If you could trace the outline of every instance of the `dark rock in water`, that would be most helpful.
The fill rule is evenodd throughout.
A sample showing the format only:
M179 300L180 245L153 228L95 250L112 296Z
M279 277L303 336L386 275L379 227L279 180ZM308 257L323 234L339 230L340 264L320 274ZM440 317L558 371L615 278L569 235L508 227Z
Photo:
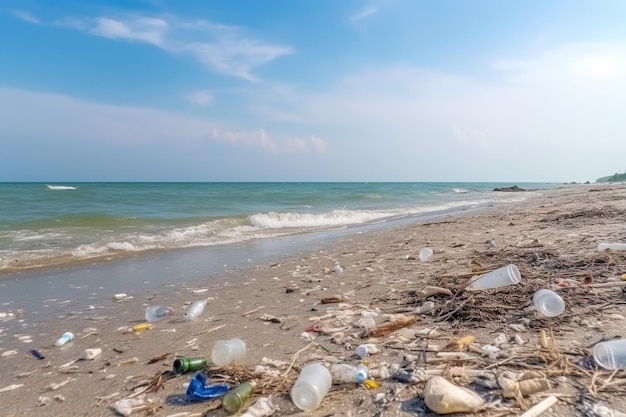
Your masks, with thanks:
M518 185L513 185L515 186L507 187L497 187L493 189L493 191L502 192L520 192L527 191L529 190L516 186Z

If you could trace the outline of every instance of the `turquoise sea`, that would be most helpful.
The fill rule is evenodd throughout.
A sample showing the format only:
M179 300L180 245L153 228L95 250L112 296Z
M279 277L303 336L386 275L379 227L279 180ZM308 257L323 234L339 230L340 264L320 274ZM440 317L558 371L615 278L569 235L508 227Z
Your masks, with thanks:
M106 262L124 257L185 248L204 248L208 252L225 245L256 240L266 240L287 235L304 235L332 229L340 229L445 211L453 211L493 204L504 204L522 200L544 189L555 188L560 184L538 183L515 183L520 187L538 190L530 193L505 193L493 192L494 187L506 187L514 184L489 183L53 183L0 183L0 275L31 269L67 265L82 261Z

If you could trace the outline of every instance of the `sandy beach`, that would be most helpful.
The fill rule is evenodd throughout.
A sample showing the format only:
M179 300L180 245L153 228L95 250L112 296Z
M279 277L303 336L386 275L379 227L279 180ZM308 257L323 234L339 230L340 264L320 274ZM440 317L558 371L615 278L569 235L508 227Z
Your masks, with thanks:
M425 408L422 395L426 382L436 374L477 393L485 402L477 412L459 414L490 416L518 415L552 394L558 399L546 416L599 415L602 405L626 414L626 372L602 369L590 359L591 348L599 341L626 336L626 280L626 251L598 250L598 243L626 242L626 185L620 184L567 185L517 204L349 236L305 254L227 272L223 276L194 286L170 284L131 298L103 296L87 310L29 328L27 332L5 329L17 321L30 322L30 312L15 306L1 306L0 329L0 416L113 416L115 402L130 397L143 401L131 415L181 416L226 416L218 402L188 402L184 392L192 374L172 375L172 362L178 357L201 356L209 359L215 340L241 338L247 344L246 356L233 367L206 367L203 372L235 385L248 379L257 380L257 389L246 407L262 396L270 396L278 409L273 415L400 416L437 415ZM372 344L378 351L366 358L375 388L353 383L333 385L320 408L311 413L300 412L287 395L302 366L311 362L359 364L353 349L360 344ZM509 264L516 265L522 276L520 284L482 291L465 291L465 287L476 276ZM516 380L531 370L539 380L548 380L549 388L507 399L497 381L505 374ZM565 300L565 312L558 317L545 317L533 308L532 295L543 287L556 291ZM131 332L130 327L144 322L144 309L151 305L171 306L176 314L142 332ZM191 302L209 300L200 317L183 322L182 314ZM74 332L75 340L59 348L53 343L66 331ZM103 350L94 360L78 360L87 348ZM424 297L420 292L430 285L448 290ZM419 252L428 246L434 252L428 261L420 261ZM45 358L37 359L28 351L36 348ZM374 319L373 327L364 318Z

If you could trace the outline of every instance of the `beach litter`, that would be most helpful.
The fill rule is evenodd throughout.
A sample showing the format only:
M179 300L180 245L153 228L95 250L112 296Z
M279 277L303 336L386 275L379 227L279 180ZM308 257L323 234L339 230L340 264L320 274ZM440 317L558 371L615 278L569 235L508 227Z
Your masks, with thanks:
M467 412L472 413L477 411L484 405L484 400L477 394L466 388L457 386L451 383L444 378L439 376L433 376L427 383L422 394L425 404L433 411L439 414L446 414Z
M174 311L171 307L161 306L151 306L146 309L145 313L145 317L146 321L151 323L159 321L164 319L170 316L174 315Z
M204 310L207 304L207 300L201 300L193 302L189 305L185 311L183 316L184 320L189 321L196 319Z

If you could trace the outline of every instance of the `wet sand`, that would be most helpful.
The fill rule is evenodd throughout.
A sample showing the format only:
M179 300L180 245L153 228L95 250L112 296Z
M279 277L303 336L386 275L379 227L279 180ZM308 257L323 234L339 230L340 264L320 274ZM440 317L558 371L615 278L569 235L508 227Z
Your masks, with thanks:
M354 384L335 385L315 415L415 415L423 405L421 395L428 372L439 372L452 381L478 392L494 408L485 408L477 415L516 415L548 394L556 394L560 400L552 409L553 415L583 415L583 406L599 402L626 413L623 395L626 375L589 366L590 347L600 339L626 335L623 288L593 286L618 281L626 271L626 252L596 250L599 242L626 242L626 185L574 185L545 192L522 203L341 237L296 256L278 257L246 267L228 268L204 282L195 280L152 286L148 277L145 289L114 300L112 288L80 290L81 304L55 297L36 311L13 305L0 306L0 368L1 416L114 416L113 403L146 388L146 384L164 378L157 391L136 395L153 406L155 415L226 415L222 409L209 411L209 403L188 403L184 396L190 374L173 377L169 372L176 356L203 356L209 358L215 340L241 337L249 349L237 369L222 369L221 375L255 377L260 383L259 393L273 394L277 416L299 414L280 382L291 383L302 365L312 361L359 363L352 353L359 343L373 343L380 352L368 358L370 370L379 387L370 389ZM496 376L505 371L516 373L532 370L544 373L552 388L521 399L502 399L500 387L487 388L477 384L471 370L481 370ZM522 276L521 284L472 294L462 290L472 277L510 263L517 265ZM532 306L532 294L539 288L553 288L565 299L566 313L554 318L543 317ZM140 333L127 332L128 328L144 321L143 312L147 305L170 305L177 314ZM363 317L373 317L377 327L409 316L415 322L373 338L364 331ZM252 373L264 358L292 363L292 368L279 370L280 378ZM204 312L193 321L180 320L189 302L208 298ZM430 284L447 288L453 295L438 294L422 300L417 292ZM437 351L462 351L470 357L448 361L437 357ZM55 340L65 331L73 331L76 340L62 347L54 347ZM103 349L94 360L75 361L89 348ZM500 343L502 353L490 358L482 347ZM419 261L419 251L426 246L435 252L427 262ZM424 314L415 311L432 300L433 308ZM466 345L454 344L463 335L475 338ZM46 357L39 361L27 351L37 349ZM411 373L414 378L401 380L399 370ZM542 347L540 334L543 329L549 340ZM145 415L147 410L137 410L131 415ZM459 366L467 372L457 376Z

